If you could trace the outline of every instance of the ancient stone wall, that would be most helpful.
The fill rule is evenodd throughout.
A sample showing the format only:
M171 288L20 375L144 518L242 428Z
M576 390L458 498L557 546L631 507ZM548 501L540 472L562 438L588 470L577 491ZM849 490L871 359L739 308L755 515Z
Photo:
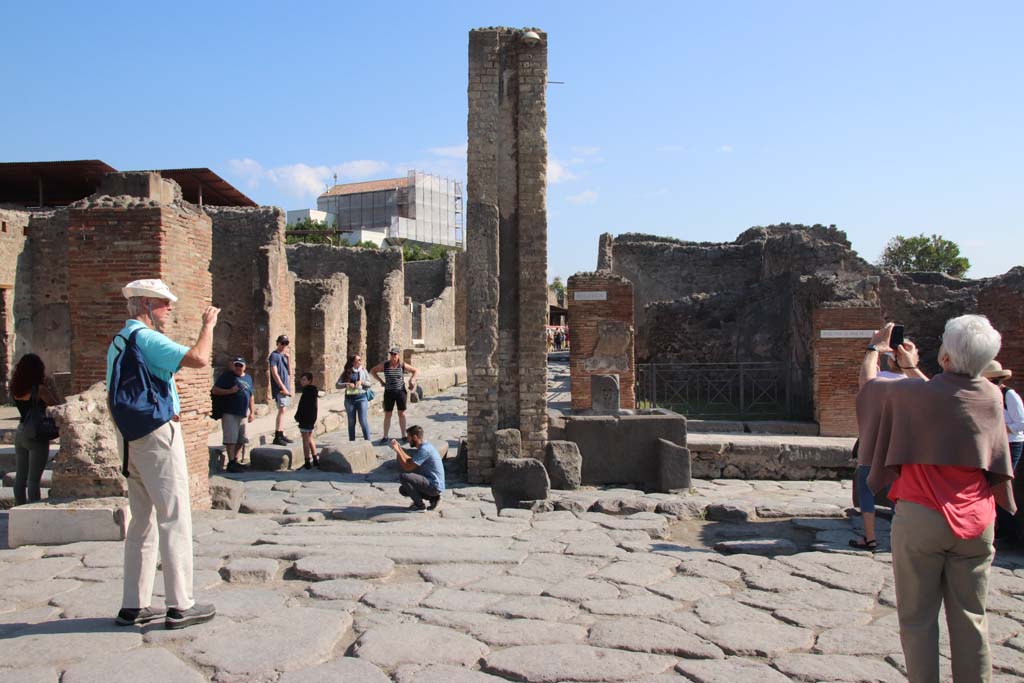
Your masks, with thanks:
M76 394L105 379L106 351L112 337L127 318L122 288L125 283L138 278L161 277L178 297L165 334L188 347L195 343L201 324L202 311L212 302L210 267L212 251L212 225L209 217L177 198L170 205L153 198L97 195L70 206L68 233L68 288L71 319L72 353L71 357L72 389ZM203 508L209 506L207 433L206 416L209 412L210 369L182 369L175 377L181 401L181 425L185 440L193 506Z
M25 249L26 240L25 235L29 222L30 214L23 211L0 209L0 401L6 401L8 397L8 386L11 372L18 357L16 353L15 308L16 285L19 279L19 272L26 273L28 256Z
M367 338L367 319L365 299L361 294L352 297L349 309L349 322L347 356L360 355L364 360L366 366Z
M348 308L348 281L346 275L338 273L326 279L312 280L295 280L296 331L294 343L295 351L295 377L305 372L313 372L313 383L322 390L331 392L345 365L348 340L349 313Z
M1024 392L1024 267L1016 267L1001 278L996 279L984 285L978 295L978 311L987 316L995 327L1002 333L1002 345L998 358L1005 368L1010 368L1015 374L1007 384L1019 393Z
M454 316L454 343L459 346L464 346L466 342L466 327L467 297L466 284L467 272L466 267L467 259L465 250L454 253L453 262L455 289Z
M404 264L404 295L411 298L416 302L425 302L439 297L444 289L452 284L446 279L446 259L434 259L436 260L413 261Z
M450 252L442 259L405 263L405 297L412 300L414 309L413 320L420 319L419 330L413 328L411 336L423 340L424 345L429 348L438 347L447 347L455 345L457 319L456 314L456 267L455 254Z
M872 332L882 326L882 312L878 306L857 306L826 306L818 309L813 316L814 331L812 345L814 363L813 367L815 419L818 423L820 436L857 436L856 407L860 368Z
M403 347L411 346L409 313L404 304L404 273L402 252L397 249L380 250L322 245L299 244L287 246L289 266L300 279L322 279L341 272L348 277L350 297L362 296L365 302L366 319L366 362L369 367L386 359L388 349L393 343Z
M270 401L269 353L276 347L275 340L281 334L292 335L295 329L287 259L284 247L285 213L277 207L208 207L203 210L213 219L213 259L211 263L214 305L221 308L220 320L215 334L213 362L216 367L226 367L235 356L243 356L249 363L247 370L254 380L255 399L259 402Z
M521 431L523 456L542 459L547 435L546 412L546 351L543 330L547 318L546 121L547 35L537 30L538 40L523 41L523 31L506 28L484 28L469 32L469 84L467 219L473 237L467 241L467 363L471 370L468 389L468 475L470 482L488 481L494 466L496 429L515 428Z
M633 311L633 286L629 281L606 270L593 273L577 273L568 279L567 294L572 340L570 352L571 404L573 410L591 410L591 375L618 375L620 391L620 409L636 409Z

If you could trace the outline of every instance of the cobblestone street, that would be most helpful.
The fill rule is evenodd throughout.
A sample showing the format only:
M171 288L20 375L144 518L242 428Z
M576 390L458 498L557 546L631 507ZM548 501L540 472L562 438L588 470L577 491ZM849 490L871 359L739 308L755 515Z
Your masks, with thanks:
M719 683L793 681L889 682L903 680L886 521L879 520L881 552L873 556L848 549L860 520L847 518L849 482L698 481L690 495L649 494L629 489L553 492L552 511L495 510L489 488L452 484L437 512L409 513L380 446L382 466L371 475L338 475L314 471L245 474L245 514L203 510L195 515L196 587L199 601L214 602L219 614L213 622L180 631L114 627L121 591L122 543L93 543L0 550L0 643L0 681L77 683L84 681L315 681L432 683L635 681ZM989 601L995 682L1024 679L1024 556L1000 552L993 569ZM429 439L456 442L464 429L464 389L457 387L410 407L410 422L424 425Z

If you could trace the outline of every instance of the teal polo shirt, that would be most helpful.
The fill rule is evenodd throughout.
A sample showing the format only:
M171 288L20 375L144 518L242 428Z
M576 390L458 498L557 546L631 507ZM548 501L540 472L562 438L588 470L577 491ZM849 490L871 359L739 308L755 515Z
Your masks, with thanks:
M134 330L143 328L135 338L148 368L153 375L169 384L174 413L179 415L181 410L179 397L174 380L174 374L180 368L181 362L189 348L173 341L163 334L148 327L138 319L127 320L125 326L118 334L127 339ZM115 339L108 348L107 356L106 379L109 392L113 363L118 351L123 348L125 342Z

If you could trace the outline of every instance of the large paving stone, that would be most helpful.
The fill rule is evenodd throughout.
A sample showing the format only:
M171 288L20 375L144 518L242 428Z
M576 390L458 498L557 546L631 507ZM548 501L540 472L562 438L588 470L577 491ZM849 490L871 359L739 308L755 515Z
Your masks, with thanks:
M823 681L849 683L902 683L906 679L891 666L879 660L863 657L844 655L819 655L790 653L781 655L773 660L774 667L794 680L813 682Z
M269 615L284 608L288 598L285 593L267 588L233 588L203 593L198 598L203 601L213 603L217 609L218 615L231 619L250 619Z
M683 559L678 566L678 573L686 575L707 578L722 582L738 581L741 577L741 572L732 566L728 566L719 562L720 556L712 554L708 557L695 559Z
M481 612L491 605L505 598L502 594L445 588L438 588L420 603L423 607L455 611L472 611Z
M45 604L54 596L74 590L82 586L82 582L76 580L60 578L56 579L43 580L32 582L22 582L3 586L3 598L24 604Z
M385 557L361 556L336 557L332 556L315 556L303 558L296 562L294 568L295 573L298 577L315 581L322 581L343 578L386 578L392 574L395 566L393 561Z
M789 683L791 680L766 664L738 657L730 657L724 660L700 660L686 659L679 662L676 666L676 670L683 674L695 683L735 683L746 682L769 683Z
M420 574L424 580L440 586L462 587L483 579L493 576L495 570L491 567L476 565L454 564L440 564L421 568Z
M506 679L499 678L477 671L445 665L435 665L421 668L414 666L400 667L395 678L396 683L507 683ZM343 683L358 683L354 681L346 681Z
M592 613L613 616L653 616L667 613L675 610L679 605L670 600L649 593L632 596L628 596L617 599L610 599L588 600L583 603L583 607Z
M768 612L742 604L730 598L722 597L704 598L696 603L694 610L698 617L706 623L714 626L732 623L745 623L759 629L768 628L759 624L776 624L777 620Z
M608 582L582 578L562 581L545 589L543 594L553 597L576 602L582 602L588 600L608 600L617 598L621 595L619 588Z
M374 665L364 660L352 657L338 657L332 661L312 667L289 672L282 675L277 683L391 683L390 678Z
M470 631L478 625L499 621L498 617L478 612L462 611L453 611L430 608L420 607L407 610L409 614L414 616L424 623L436 626L455 629L461 631Z
M774 657L782 653L797 650L808 650L814 645L815 635L813 631L780 623L769 628L752 628L748 623L730 623L714 627L708 635L709 639L728 653L744 656Z
M782 554L791 554L798 551L797 545L788 539L781 538L777 539L758 539L723 541L715 544L715 550L724 553L735 553L752 554L772 556Z
M607 560L601 558L585 557L574 557L552 554L535 554L530 556L519 565L509 570L510 574L555 582L591 575L607 564Z
M649 619L635 618L627 618L598 622L591 629L588 642L593 646L702 659L721 659L725 656L720 648L674 625Z
M423 665L436 664L446 664L473 668L489 650L487 646L469 636L450 629L424 624L401 624L370 629L361 635L353 647L353 654L392 672L401 665L416 664Z
M95 683L99 681L106 683L136 683L141 680L157 679L162 683L203 683L207 678L180 660L168 651L159 647L145 647L125 653L103 653L83 660L69 667L64 673L61 679L62 683Z
M121 604L123 590L121 581L108 581L100 583L85 584L74 590L56 595L50 600L50 604L60 608L62 616L66 619L79 619L93 617L105 617L109 618L115 615ZM154 604L160 604L161 600L154 600Z
M639 586L647 586L664 581L674 575L674 569L645 562L634 562L618 561L611 564L592 575L596 579L601 579L611 581L615 583Z
M115 626L110 616L102 618L66 619L29 625L10 634L3 657L3 666L13 668L37 667L40 662L52 662L57 661L70 663L93 656L98 652L113 653L122 653L140 646L142 642L142 634L137 630L132 629L126 630Z
M713 579L688 576L675 576L667 580L648 587L651 592L678 601L695 602L703 598L730 594L731 590L727 585Z
M362 601L368 605L378 609L392 610L410 608L418 605L433 589L433 585L425 582L403 582L379 586L371 592L363 596Z
M877 624L873 624L869 627L859 626L843 626L827 630L819 635L815 650L824 654L864 655L884 655L901 651L900 637L898 630L883 627Z
M789 571L780 570L781 565L773 564L769 568L747 573L744 577L744 582L749 588L762 591L777 592L782 592L802 590L814 590L819 585L812 581L792 575Z
M871 614L864 612L845 612L809 609L782 609L774 612L775 617L787 623L804 628L819 630L843 627L861 627L871 622Z
M355 579L335 579L333 580L315 582L309 585L306 590L311 597L324 600L348 600L353 601L358 600L375 588L372 583Z
M283 494L257 493L253 493L247 492L240 505L239 511L248 514L282 514L288 505L284 500Z
M514 596L504 598L499 601L488 606L486 612L507 618L536 619L550 621L569 621L578 615L578 607L571 603L551 597L531 596Z
M538 596L542 594L549 584L541 580L524 577L504 575L500 576L493 576L476 581L466 586L467 590L495 593L510 595Z
M82 566L81 560L76 557L51 557L22 562L7 563L0 565L0 585L7 585L14 582L35 581L59 577L71 570Z
M269 615L239 624L230 624L214 631L207 636L189 641L184 645L184 654L201 666L216 668L220 673L257 680L267 678L275 671L287 672L305 667L312 661L322 661L331 656L337 643L351 626L352 618L348 613L298 607L275 611Z
M524 646L508 648L488 655L485 660L484 670L502 676L527 683L557 683L561 681L601 682L633 681L644 676L651 676L663 673L671 668L677 660L665 656L600 648L583 645L563 645Z
M276 560L260 558L240 558L229 561L220 571L223 578L229 583L244 584L266 583L274 580L278 571L278 564Z
M827 588L821 588L813 590L804 590L785 593L772 593L764 591L747 590L736 593L733 597L738 601L757 608L770 610L790 608L803 609L816 609L846 611L868 611L874 608L875 600L870 596Z
M537 645L582 642L587 636L587 630L581 626L530 619L506 618L482 623L469 627L470 634L491 646L502 647L525 645Z
M245 487L242 482L218 476L211 476L209 480L211 503L213 509L221 509L238 512L245 494Z

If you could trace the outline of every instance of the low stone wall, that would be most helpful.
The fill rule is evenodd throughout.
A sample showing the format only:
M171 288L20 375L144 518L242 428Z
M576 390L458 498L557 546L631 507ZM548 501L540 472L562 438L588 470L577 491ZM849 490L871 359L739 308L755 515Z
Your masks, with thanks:
M406 349L403 353L403 361L420 371L417 380L425 395L433 395L455 385L465 384L467 380L467 373L465 351L465 347L445 347L433 349Z
M749 435L689 434L688 444L691 454L692 472L693 478L710 479L811 480L838 480L852 478L856 463L852 456L853 439L828 439L801 437L771 438Z

